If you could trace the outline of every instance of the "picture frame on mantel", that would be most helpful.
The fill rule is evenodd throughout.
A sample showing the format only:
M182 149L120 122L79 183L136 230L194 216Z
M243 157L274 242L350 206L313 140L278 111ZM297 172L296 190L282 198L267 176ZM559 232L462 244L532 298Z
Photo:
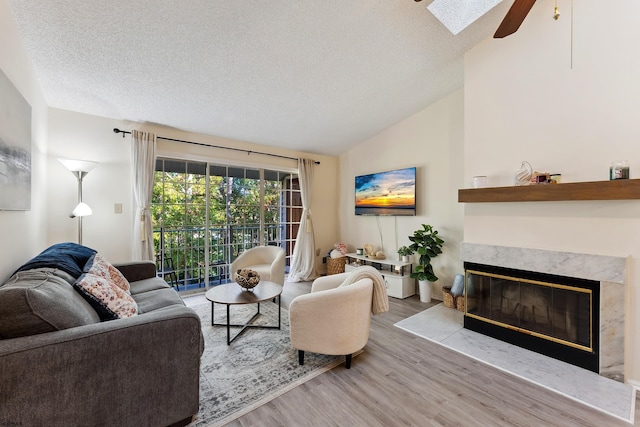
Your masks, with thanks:
M1 69L0 71L0 210L19 211L29 211L31 207L31 106L20 93Z

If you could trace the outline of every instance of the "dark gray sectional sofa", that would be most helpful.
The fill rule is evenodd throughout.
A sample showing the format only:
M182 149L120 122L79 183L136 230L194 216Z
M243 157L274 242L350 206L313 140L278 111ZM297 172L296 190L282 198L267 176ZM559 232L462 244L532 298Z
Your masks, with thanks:
M130 293L138 306L138 315L114 320L101 321L95 310L73 287L87 260L85 247L65 242L43 251L45 262L28 262L0 287L0 426L153 426L186 425L199 408L199 376L200 358L204 347L199 316L194 311L186 307L176 292L162 279L156 277L155 265L151 262L116 265L130 283ZM57 263L54 254L62 256L58 268L50 262Z

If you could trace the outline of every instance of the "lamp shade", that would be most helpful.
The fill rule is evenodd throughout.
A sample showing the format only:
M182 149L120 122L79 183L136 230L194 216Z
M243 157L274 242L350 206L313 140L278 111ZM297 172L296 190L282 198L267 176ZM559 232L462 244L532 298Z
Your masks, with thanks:
M57 158L69 171L74 172L88 172L95 168L99 163L90 161L73 159Z
M72 212L72 217L80 217L92 215L92 210L86 203L82 202L75 207L75 208Z

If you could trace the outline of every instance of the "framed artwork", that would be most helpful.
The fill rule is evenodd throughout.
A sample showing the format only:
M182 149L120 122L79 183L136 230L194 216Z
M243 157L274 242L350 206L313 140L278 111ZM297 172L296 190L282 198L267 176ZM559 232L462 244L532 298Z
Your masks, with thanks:
M0 69L0 210L28 211L31 207L31 107L5 74Z

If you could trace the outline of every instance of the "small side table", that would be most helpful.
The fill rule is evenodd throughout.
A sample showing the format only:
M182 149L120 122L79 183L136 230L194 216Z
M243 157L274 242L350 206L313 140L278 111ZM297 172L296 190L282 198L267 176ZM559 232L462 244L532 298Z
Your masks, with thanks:
M205 296L211 303L211 326L226 326L227 330L227 344L229 345L248 328L281 329L281 296L283 287L275 283L266 281L262 281L250 291L245 290L235 283L230 283L216 286L206 292ZM277 298L278 310L278 325L254 325L252 323L260 313L260 303L266 301ZM257 312L244 324L231 324L230 313L230 305L257 304ZM215 303L226 305L227 320L226 323L214 323L214 309ZM235 336L231 337L230 327L238 327L242 328Z

